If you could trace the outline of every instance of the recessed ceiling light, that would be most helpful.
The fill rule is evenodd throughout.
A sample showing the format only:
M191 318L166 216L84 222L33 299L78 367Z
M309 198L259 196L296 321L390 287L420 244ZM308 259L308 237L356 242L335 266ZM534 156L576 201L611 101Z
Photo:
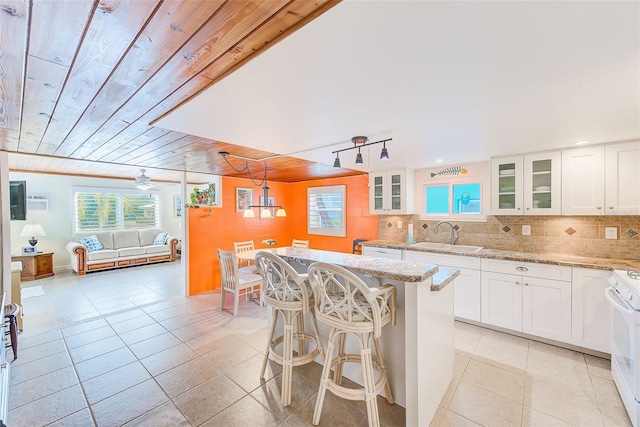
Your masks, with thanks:
M591 142L586 140L584 141L579 141L574 144L576 145L583 145L588 144Z
M438 163L443 163L444 161L444 159L440 158L438 160L437 158L435 162Z

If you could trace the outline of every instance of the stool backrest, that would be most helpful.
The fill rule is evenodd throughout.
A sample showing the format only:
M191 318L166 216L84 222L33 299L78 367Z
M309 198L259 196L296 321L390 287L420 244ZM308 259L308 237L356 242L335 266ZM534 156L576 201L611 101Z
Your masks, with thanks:
M309 248L309 240L303 240L293 239L292 243L292 247L297 248Z
M382 318L388 316L395 321L395 308L396 290L394 286L388 285L378 288L370 287L361 279L351 272L339 266L322 262L315 262L308 267L308 277L314 293L314 306L317 319L323 323L343 329L353 328L354 324L360 324L363 328L365 323L370 323L375 336L380 337L382 325Z
M306 276L302 276L297 273L294 268L277 255L265 251L261 251L256 254L255 261L259 273L263 278L263 299L265 303L279 308L288 309L302 309L304 313L308 313L310 290L307 283Z
M217 249L218 257L220 263L221 279L221 288L224 287L228 289L237 289L238 277L238 263L234 252Z

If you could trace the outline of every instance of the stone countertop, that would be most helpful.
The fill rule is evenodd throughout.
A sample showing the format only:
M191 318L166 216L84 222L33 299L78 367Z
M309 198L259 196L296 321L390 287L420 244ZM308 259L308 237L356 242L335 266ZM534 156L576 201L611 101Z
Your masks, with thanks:
M534 262L547 264L586 268L605 270L640 270L640 260L631 260L585 257L566 254L554 253L532 253L503 250L483 249L477 252L457 252L444 249L436 249L415 247L411 244L403 243L396 243L388 241L378 240L370 240L362 243L366 246L385 248L410 250L414 251L483 258L497 259L528 262Z
M429 264L425 265L407 261L388 259L328 251L289 247L281 247L270 250L288 262L294 261L306 265L319 261L340 266L350 271L371 276L407 282L421 282L432 276L432 283L431 290L436 291L441 290L459 274L459 270L443 268L440 272L437 265Z

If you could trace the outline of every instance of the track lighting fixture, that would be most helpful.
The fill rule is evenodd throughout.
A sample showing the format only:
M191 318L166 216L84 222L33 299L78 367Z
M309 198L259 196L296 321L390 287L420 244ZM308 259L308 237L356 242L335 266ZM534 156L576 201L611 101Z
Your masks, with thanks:
M363 164L363 157L361 151L362 147L367 147L376 144L383 143L383 147L380 156L380 161L385 161L389 159L389 155L386 146L386 142L392 140L391 138L374 142L368 143L368 137L364 136L356 136L352 138L352 142L355 146L339 150L333 151L336 155L333 167L337 168L341 167L339 156L340 152L351 150L357 148L358 150L355 161L356 164Z

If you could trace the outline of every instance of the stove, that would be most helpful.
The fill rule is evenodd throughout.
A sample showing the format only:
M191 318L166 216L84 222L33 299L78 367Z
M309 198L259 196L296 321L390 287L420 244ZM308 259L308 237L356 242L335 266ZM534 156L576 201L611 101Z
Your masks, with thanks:
M614 270L608 281L612 288L615 289L619 297L623 300L632 308L637 311L640 311L640 271L630 270Z

